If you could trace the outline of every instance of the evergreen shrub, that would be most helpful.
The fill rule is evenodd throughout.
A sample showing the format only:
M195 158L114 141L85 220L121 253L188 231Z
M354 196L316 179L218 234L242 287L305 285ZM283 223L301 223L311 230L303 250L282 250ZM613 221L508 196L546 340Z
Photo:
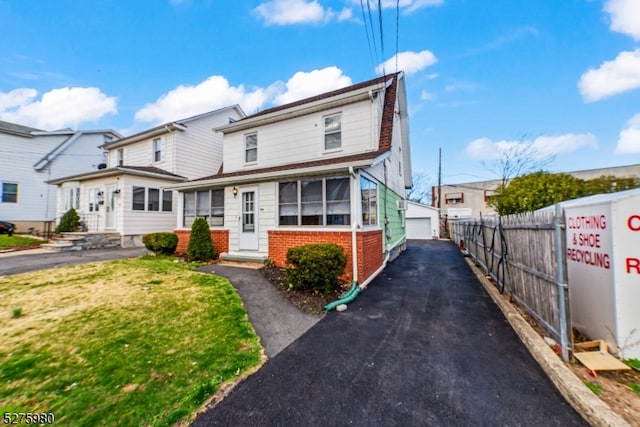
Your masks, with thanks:
M187 249L187 258L193 261L209 261L217 257L211 238L210 228L206 220L200 217L195 219L194 223L192 224L190 237Z
M143 235L142 241L147 249L157 254L170 255L174 253L178 244L178 237L175 233L167 232L159 232Z
M286 260L288 265L286 272L289 281L289 285L292 289L307 290L313 290L325 294L338 289L340 285L339 278L343 273L346 265L347 258L341 246L331 243L318 243L289 248L287 252L287 256Z

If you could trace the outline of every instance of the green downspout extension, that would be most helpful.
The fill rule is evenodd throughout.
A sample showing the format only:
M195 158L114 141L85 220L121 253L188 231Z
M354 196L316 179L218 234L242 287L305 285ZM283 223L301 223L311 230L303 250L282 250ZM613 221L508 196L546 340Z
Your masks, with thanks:
M351 289L342 295L336 300L324 306L324 311L328 312L334 309L339 305L343 304L347 304L353 301L361 291L361 289L358 285L357 281L353 281L352 284Z

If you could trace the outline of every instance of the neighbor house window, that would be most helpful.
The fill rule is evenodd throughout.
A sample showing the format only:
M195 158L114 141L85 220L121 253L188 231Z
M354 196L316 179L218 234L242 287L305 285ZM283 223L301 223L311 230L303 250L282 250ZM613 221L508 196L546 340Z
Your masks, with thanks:
M210 226L224 226L224 189L216 189L214 190L208 190L193 192L188 192L184 193L184 206L183 215L184 218L183 227L190 227L197 217L205 218Z
M1 199L2 203L17 203L18 197L18 183L12 183L2 182L2 197Z
M152 188L133 186L132 193L132 210L137 211L160 212L172 212L172 192L169 190L165 190L157 188Z
M99 194L100 190L95 188L88 190L88 211L91 212L96 212L100 211L99 200Z
M464 197L463 193L449 193L445 194L445 203L448 204L459 204L464 202Z
M123 166L124 164L124 149L118 149L117 152L117 165L119 166Z
M377 184L374 182L364 177L361 177L360 181L362 208L362 217L363 225L377 225Z
M341 148L341 114L335 114L324 117L324 146L325 150L337 149Z
M350 189L348 177L334 177L336 178L308 179L284 182L279 183L279 225L316 226L350 225Z
M162 160L162 140L159 138L153 140L153 158L154 162L158 162Z
M257 144L258 140L257 137L257 133L253 133L245 135L245 163L251 163L257 161Z

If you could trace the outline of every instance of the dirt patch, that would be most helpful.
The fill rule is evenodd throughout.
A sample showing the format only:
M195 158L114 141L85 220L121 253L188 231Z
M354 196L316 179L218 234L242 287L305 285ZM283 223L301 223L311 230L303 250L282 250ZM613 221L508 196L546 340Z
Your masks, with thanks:
M349 285L342 283L339 289L329 294L323 294L316 292L295 290L289 287L285 269L272 266L267 266L261 270L264 276L273 284L275 288L279 290L285 299L302 311L311 314L319 314L324 312L324 306L336 300L341 295L347 291Z

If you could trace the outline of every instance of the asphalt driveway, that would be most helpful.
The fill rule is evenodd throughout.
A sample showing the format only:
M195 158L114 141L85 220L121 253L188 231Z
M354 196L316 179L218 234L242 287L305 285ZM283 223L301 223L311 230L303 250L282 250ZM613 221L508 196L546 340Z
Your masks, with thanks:
M465 262L455 245L440 240L411 244L406 252L396 260L342 313L330 312L298 339L267 362L262 369L239 385L217 406L199 415L193 425L291 426L341 425L374 426L456 425L525 426L542 425L570 426L587 425L559 393L526 349Z

